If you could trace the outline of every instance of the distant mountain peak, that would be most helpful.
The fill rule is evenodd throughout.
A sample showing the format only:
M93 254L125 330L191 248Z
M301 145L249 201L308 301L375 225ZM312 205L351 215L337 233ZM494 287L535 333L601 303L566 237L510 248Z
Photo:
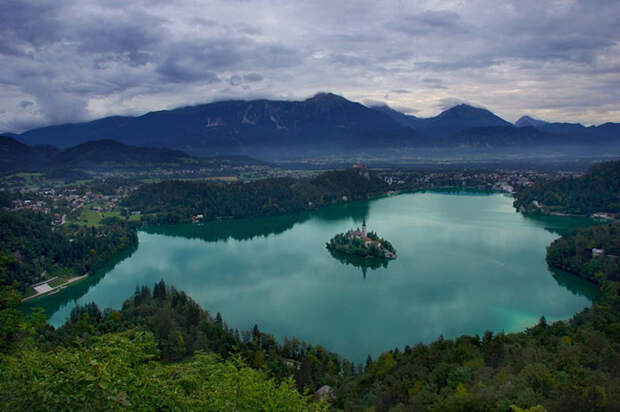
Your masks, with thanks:
M305 100L305 102L310 103L314 103L324 105L335 105L350 104L354 103L341 96L330 92L319 92L312 97Z
M474 106L464 103L460 103L444 111L438 116L455 114L464 115L487 113L492 114L492 112L485 108L478 107Z
M345 98L339 95L335 94L331 92L319 92L315 94L315 95L308 99L309 100L317 99L318 100L328 99L341 100L346 100Z
M431 120L431 124L437 126L444 131L450 131L454 132L458 129L464 129L470 127L477 127L512 126L512 124L496 115L487 109L473 106L462 103L444 111Z
M515 123L515 126L520 127L532 126L533 127L542 126L547 124L549 123L532 117L527 115L520 117Z

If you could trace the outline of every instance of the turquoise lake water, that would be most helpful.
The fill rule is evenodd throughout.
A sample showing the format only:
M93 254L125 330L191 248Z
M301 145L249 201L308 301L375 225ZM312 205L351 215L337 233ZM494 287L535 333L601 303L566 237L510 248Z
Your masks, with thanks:
M139 232L139 246L90 279L54 295L32 302L27 306L44 306L54 326L63 323L74 305L94 301L101 307L120 308L123 301L132 295L137 284L151 286L161 279L186 292L211 314L220 313L231 328L248 329L255 325L279 338L296 336L358 362L392 348L435 340L440 335L451 338L464 334L483 334L486 330L512 332L534 325L543 314L549 321L568 318L590 304L598 292L594 286L571 275L552 272L545 263L545 247L560 234L588 223L585 219L559 217L529 218L515 212L511 198L502 194L446 193L414 193L330 207L314 212L283 216L153 228ZM376 263L330 255L324 244L335 234L360 225L365 218L369 229L390 240L399 254L396 260Z

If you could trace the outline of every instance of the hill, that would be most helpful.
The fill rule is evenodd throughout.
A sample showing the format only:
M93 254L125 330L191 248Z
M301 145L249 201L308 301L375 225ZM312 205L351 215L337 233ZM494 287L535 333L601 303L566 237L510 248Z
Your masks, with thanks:
M598 126L591 126L587 127L579 123L549 122L533 118L529 116L523 116L514 124L520 128L529 126L535 128L543 132L559 136L563 136L565 140L578 142L583 141L594 143L612 143L617 142L620 135L620 124L608 122Z
M0 173L15 171L27 171L38 170L47 165L50 159L57 155L60 149L50 146L36 146L32 147L19 142L12 137L4 136L0 136Z
M0 137L0 173L9 173L21 171L33 172L37 171L62 170L78 170L99 171L115 169L122 169L183 168L217 167L223 165L256 165L265 163L243 156L223 156L208 158L201 158L190 156L180 150L126 145L113 140L100 140L83 143L63 150L52 146L27 146L10 137Z
M578 178L564 178L550 181L546 180L531 187L518 192L514 204L519 211L530 213L563 213L589 215L597 212L620 213L620 161L613 161L596 165L589 169L587 173Z
M582 228L568 235L555 240L547 249L546 259L548 264L559 269L578 275L592 282L599 283L603 279L608 279L616 281L620 281L620 261L616 258L620 253L620 223L614 222L609 224L597 225L592 227ZM592 248L600 249L604 252L597 256L593 256Z
M321 206L344 201L366 199L386 192L390 186L365 167L340 171L329 171L310 179L278 178L261 179L249 183L239 182L226 184L204 181L165 181L157 183L144 184L124 200L124 206L142 212L142 221L146 223L170 223L189 222L194 215L201 214L206 221L223 218L238 218L260 216L268 216L314 209Z

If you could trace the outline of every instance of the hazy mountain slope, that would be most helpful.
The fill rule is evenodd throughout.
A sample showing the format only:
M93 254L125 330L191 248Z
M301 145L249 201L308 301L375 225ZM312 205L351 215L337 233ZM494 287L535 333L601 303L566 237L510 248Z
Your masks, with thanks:
M52 126L23 133L20 137L23 141L33 144L45 142L64 147L81 142L98 139L114 139L127 144L179 148L245 148L273 146L302 147L377 147L387 144L400 144L410 138L412 134L410 130L399 125L388 116L335 95L322 93L300 102L259 100L249 101L226 101L165 111L153 112L137 117L112 117L81 124Z
M580 136L584 138L590 137L592 139L611 139L616 140L620 139L620 123L614 123L608 122L598 126L591 126L587 127L579 123L553 122L549 122L533 118L529 116L522 116L515 124L517 127L532 126L542 131L558 135L571 136Z
M61 147L67 147L93 140L112 139L129 145L180 149L188 153L209 156L216 154L244 154L272 159L301 156L321 156L336 153L372 152L385 153L388 148L395 156L404 149L465 150L545 152L561 149L566 153L578 153L581 147L587 147L589 152L606 152L620 148L620 124L608 123L597 127L568 123L551 123L525 116L518 121L515 126L486 109L460 104L430 118L421 118L404 114L385 106L369 108L331 93L321 93L305 101L238 100L224 101L149 113L137 117L115 116L84 123L53 126L31 130L19 135L19 140L31 144L51 144Z
M525 115L520 118L515 122L515 126L518 127L538 127L547 125L549 123L545 121L533 118L529 116Z
M372 106L371 108L386 114L395 121L401 125L411 128L415 130L422 130L427 124L430 119L426 118L420 118L412 115L408 115L395 110L390 107L386 105L381 105L377 106Z
M441 137L449 136L467 129L486 127L512 127L512 124L494 114L488 110L471 106L465 104L461 104L451 108L428 120L424 131L427 135Z
M447 137L471 128L494 127L512 127L512 124L497 116L488 110L471 106L464 104L460 104L444 111L436 116L428 118L421 118L414 116L404 114L393 109L386 105L378 106L374 106L373 109L386 114L401 125L409 127L422 133L428 137L436 138L439 137Z
M515 147L522 151L532 148L556 144L555 136L532 127L524 127L518 128L511 126L494 126L492 127L479 127L466 129L445 138L439 138L443 145L456 145L461 147L476 148L486 148Z
M194 159L181 151L177 150L131 146L127 145L111 140L99 140L81 144L58 152L53 158L54 165L64 165L70 167L84 167L106 163L123 165L130 164L181 164L190 162Z
M62 150L52 146L32 146L25 145L9 137L0 137L0 172L37 171L56 169L71 169L92 170L133 168L142 169L162 167L169 168L198 168L202 167L213 168L220 166L247 165L256 165L265 163L243 156L225 156L206 158L191 157L182 151L162 148L139 147L124 144L111 140L101 140L88 142Z
M50 159L58 153L60 149L50 146L36 146L32 147L21 143L11 137L5 136L0 136L0 173L11 171L33 171L49 165Z

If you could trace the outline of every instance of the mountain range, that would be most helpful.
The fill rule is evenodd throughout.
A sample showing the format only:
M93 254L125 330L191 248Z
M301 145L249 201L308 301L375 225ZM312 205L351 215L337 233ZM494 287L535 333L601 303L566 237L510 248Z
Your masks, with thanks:
M262 154L273 157L283 153L338 152L418 149L474 151L478 150L511 152L534 151L549 151L568 148L605 153L620 148L620 124L614 123L588 127L579 124L551 123L524 116L514 125L485 109L462 104L451 108L432 118L421 118L401 113L386 106L368 107L331 93L321 93L302 101L258 100L232 100L146 113L141 116L114 116L83 123L57 125L30 130L13 137L30 145L50 145L66 147L94 140L113 139L128 145L181 149L191 154Z

